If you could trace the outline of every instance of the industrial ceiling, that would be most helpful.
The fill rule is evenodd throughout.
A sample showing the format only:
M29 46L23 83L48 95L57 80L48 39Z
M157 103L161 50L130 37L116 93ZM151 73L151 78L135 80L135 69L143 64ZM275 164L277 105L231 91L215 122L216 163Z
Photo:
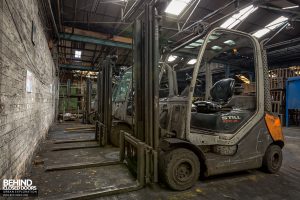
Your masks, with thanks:
M172 0L157 0L158 12L161 17L161 44L170 49L174 48L198 34L203 34L212 28L222 26L231 17L250 5L255 8L253 12L243 19L235 26L230 28L250 33L252 34L264 28L273 21L280 17L284 17L286 21L280 24L258 39L264 42L268 50L269 67L276 67L285 65L300 64L300 15L299 0L257 0L253 1L249 0L180 0L188 3L186 7L179 15L174 15L164 12ZM55 19L60 38L59 47L59 64L63 67L67 68L71 66L79 69L91 67L96 67L107 55L114 54L118 55L118 60L117 64L120 66L128 66L132 65L131 47L132 39L131 26L134 20L138 18L143 11L143 5L151 0L51 0L52 13ZM76 51L82 55L76 56Z

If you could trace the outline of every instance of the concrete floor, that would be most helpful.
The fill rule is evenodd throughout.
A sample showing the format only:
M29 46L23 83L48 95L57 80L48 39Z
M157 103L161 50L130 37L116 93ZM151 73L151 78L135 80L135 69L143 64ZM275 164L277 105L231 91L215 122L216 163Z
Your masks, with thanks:
M46 141L41 145L41 149L35 157L31 170L28 172L27 177L33 180L34 185L38 186L39 194L39 198L52 199L56 199L63 194L78 193L84 191L93 191L110 186L117 187L130 185L136 182L125 166L119 165L97 167L59 171L44 171L47 167L55 165L62 165L86 162L92 162L111 161L118 160L118 149L113 147L101 148L95 148L96 142L91 141L87 142L55 144L56 141L73 139L78 140L90 140L94 138L94 132L83 132L65 131L67 127L84 126L80 124L66 123L56 125L52 127ZM117 199L141 199L145 200L149 199L156 200L162 199L171 200L196 199L242 199L261 200L270 199L274 200L291 199L300 199L300 128L285 128L284 131L286 142L283 152L284 161L281 169L278 174L267 174L258 170L251 170L218 176L211 177L198 181L195 187L183 192L179 192L171 191L161 184L153 185L138 191L119 195L97 198L96 199L116 200ZM62 147L64 148L77 147L86 147L78 149L53 151Z

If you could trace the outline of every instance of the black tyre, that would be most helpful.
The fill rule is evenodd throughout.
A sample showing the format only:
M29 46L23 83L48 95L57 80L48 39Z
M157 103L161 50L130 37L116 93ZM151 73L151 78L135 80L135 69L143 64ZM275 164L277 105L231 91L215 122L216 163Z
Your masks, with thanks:
M270 145L267 149L263 159L263 163L262 166L265 171L269 173L274 173L278 172L281 166L282 162L282 151L280 146L276 145Z
M180 191L185 190L193 186L199 177L200 171L200 163L198 157L191 151L187 149L182 148L178 148L171 151L167 152L160 156L159 167L160 165L160 173L162 176L163 180L171 189Z

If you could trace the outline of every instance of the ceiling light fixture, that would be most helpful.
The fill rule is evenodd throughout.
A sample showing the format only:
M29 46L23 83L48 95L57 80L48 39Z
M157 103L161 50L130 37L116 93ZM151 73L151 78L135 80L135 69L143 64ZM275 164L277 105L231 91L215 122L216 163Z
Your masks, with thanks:
M75 58L81 58L81 55L82 51L75 50Z

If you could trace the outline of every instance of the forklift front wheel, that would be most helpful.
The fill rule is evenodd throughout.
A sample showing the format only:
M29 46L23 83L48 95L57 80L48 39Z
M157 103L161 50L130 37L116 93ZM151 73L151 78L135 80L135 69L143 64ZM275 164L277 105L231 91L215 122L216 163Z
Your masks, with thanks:
M185 190L193 186L199 177L200 171L200 163L198 157L191 151L187 149L183 148L179 148L165 153L160 158L160 171L163 177L163 180L171 189L180 191Z
M282 162L282 151L280 146L276 145L272 144L274 145L270 145L267 149L263 159L263 168L266 172L270 173L274 173L278 172L281 166Z

